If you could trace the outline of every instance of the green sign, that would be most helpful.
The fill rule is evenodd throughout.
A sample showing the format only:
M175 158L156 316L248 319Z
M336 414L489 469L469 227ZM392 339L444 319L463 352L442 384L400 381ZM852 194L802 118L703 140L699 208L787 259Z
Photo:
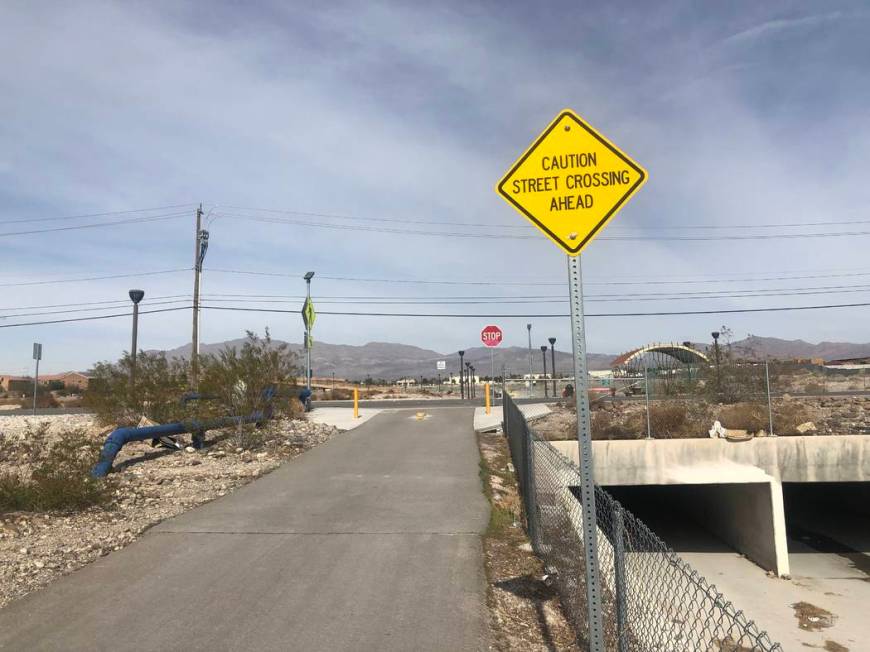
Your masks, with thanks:
M310 331L312 330L316 319L316 312L313 303L309 297L306 299L301 312L306 329Z

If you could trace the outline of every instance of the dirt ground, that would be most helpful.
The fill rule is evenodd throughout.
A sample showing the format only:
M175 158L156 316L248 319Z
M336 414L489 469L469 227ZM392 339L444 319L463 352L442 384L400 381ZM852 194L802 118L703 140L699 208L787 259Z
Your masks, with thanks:
M497 433L479 434L479 445L481 453L481 476L487 496L491 504L491 519L484 541L492 640L492 649L501 651L528 650L579 650L574 633L563 616L555 590L549 583L541 562L532 552L522 524L522 508L504 435Z
M774 433L781 436L870 434L870 397L858 396L837 397L782 397L773 400ZM763 437L769 429L767 403L763 402L728 405L713 405L699 401L674 400L668 401L656 400L651 402L652 434L653 438L707 438L714 421L720 421L726 429L744 429ZM605 398L591 404L593 439L639 439L647 436L646 406L643 400L628 401ZM535 422L535 430L551 440L576 438L576 419L573 406L561 403L551 406L552 413Z
M235 445L227 432L208 432L205 449L192 452L153 448L146 442L136 442L124 447L115 461L115 470L108 479L114 491L108 505L71 513L33 513L17 512L0 514L0 607L100 557L122 549L153 525L226 494L279 466L283 462L325 441L338 432L335 428L303 421L287 421L277 425L276 437L262 449L251 450ZM28 420L34 425L48 421L51 431L59 436L65 431L81 428L93 439L102 442L107 430L96 425L88 414L57 417L22 417L0 416L0 437L12 440L26 436ZM26 466L26 459L0 462L0 473Z

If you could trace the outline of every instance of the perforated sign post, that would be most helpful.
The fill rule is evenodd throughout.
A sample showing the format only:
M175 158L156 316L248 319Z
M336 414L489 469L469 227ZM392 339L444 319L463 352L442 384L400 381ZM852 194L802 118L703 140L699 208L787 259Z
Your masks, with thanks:
M643 184L648 176L644 170L573 111L566 109L557 116L514 164L497 185L496 191L563 251L568 254L569 287L573 353L576 385L575 396L578 419L579 458L589 631L589 649L595 652L604 652L606 645L603 637L601 587L597 549L597 527L592 460L591 429L587 388L587 372L581 265L579 255Z

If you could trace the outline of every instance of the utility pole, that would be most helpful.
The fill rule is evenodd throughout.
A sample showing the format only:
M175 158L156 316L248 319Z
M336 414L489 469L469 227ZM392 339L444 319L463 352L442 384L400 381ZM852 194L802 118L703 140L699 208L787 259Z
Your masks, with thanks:
M460 358L459 373L459 379L461 395L461 399L465 398L464 380L463 361L465 351L461 349L458 353Z
M548 348L546 345L542 345L540 348L542 354L543 368L543 380L545 397L548 397L547 368L546 365L546 355Z
M548 338L551 348L551 366L552 388L552 394L555 399L557 396L556 376L555 359L555 351L554 347L556 340L555 336Z
M528 322L527 326L528 336L528 352L529 374L529 398L533 397L532 396L532 377L533 373L532 358L532 353L531 334L532 324Z
M202 266L208 241L208 233L202 229L202 204L196 210L195 239L194 274L192 329L191 372L191 387L195 392L198 387L200 343L199 338L200 292Z

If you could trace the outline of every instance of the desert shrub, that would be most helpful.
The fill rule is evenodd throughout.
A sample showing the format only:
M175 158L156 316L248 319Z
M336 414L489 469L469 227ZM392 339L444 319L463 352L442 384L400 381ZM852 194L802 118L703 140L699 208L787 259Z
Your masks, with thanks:
M20 442L21 451L30 463L17 470L0 474L0 513L12 511L66 511L77 510L104 503L108 500L111 494L111 484L91 478L90 471L99 456L99 445L89 440L83 431L66 432L47 442L46 428L42 428Z
M240 350L234 347L222 350L219 354L201 358L200 392L215 399L203 402L200 407L201 412L217 416L236 415L247 415L265 410L271 405L275 417L296 417L302 412L295 379L299 371L296 357L289 349L288 344L274 344L267 329L263 338L248 330L246 340ZM270 387L279 390L279 397L271 401L263 391Z
M59 403L46 385L41 384L37 386L37 397L36 404L37 408L51 408L58 407ZM32 407L33 403L33 387L31 383L22 393L22 407Z
M83 399L83 404L94 411L98 421L105 425L131 425L137 423L143 415L158 423L177 421L187 415L187 411L179 400L187 385L189 363L182 359L167 359L164 353L150 353L142 351L137 354L135 388L130 385L131 358L127 352L117 363L102 362L97 364L91 372L92 378Z
M727 429L745 430L750 433L769 429L769 417L766 405L745 402L718 407L716 418Z
M655 438L692 438L702 436L709 427L707 423L707 412L705 406L701 404L688 404L676 401L653 404L650 408L650 419L652 435ZM643 428L645 433L645 422Z
M796 427L807 422L812 421L812 417L807 407L796 402L792 401L785 401L775 407L773 411L774 427L775 434L785 436L791 436L800 435Z
M592 412L591 417L591 422L592 438L599 440L609 440L636 439L643 436L640 430L633 429L624 424L620 423L618 419L613 413L603 410L597 410ZM570 438L576 438L576 425L571 428Z

